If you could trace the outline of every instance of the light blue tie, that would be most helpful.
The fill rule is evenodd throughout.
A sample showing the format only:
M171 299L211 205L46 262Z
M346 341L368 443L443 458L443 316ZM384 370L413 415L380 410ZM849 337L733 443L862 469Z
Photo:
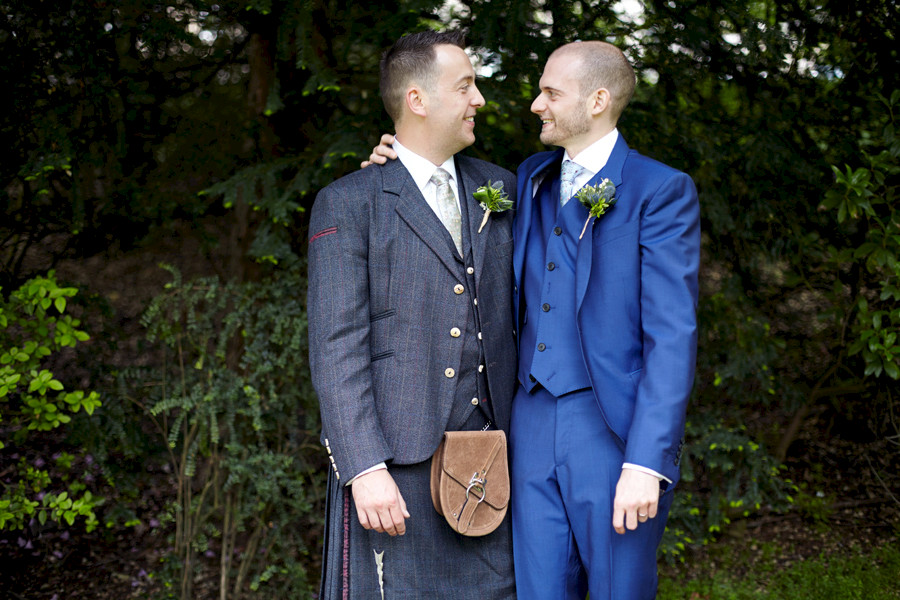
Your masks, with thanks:
M566 158L563 162L561 171L560 200L561 205L565 206L574 193L574 183L577 177L583 173L585 169L573 161Z
M440 210L440 218L443 223L449 232L461 257L462 255L461 226L461 217L456 198L449 184L450 175L446 170L439 168L434 171L430 181L436 186L436 197L438 206Z

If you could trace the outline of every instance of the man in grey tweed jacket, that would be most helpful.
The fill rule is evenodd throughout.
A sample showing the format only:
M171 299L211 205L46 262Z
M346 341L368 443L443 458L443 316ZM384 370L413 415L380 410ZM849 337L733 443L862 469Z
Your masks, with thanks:
M473 68L458 34L426 32L403 37L382 57L382 97L395 125L399 161L354 172L323 188L312 209L309 248L309 296L310 362L323 420L323 440L331 460L321 598L453 599L515 598L509 519L488 536L471 538L456 534L432 507L429 486L430 459L446 430L476 430L492 426L508 432L516 363L512 306L512 211L493 213L479 232L484 212L472 195L478 187L497 181L515 198L515 177L504 169L456 153L474 142L474 115L485 102L475 85ZM436 169L444 171L444 181L433 178Z

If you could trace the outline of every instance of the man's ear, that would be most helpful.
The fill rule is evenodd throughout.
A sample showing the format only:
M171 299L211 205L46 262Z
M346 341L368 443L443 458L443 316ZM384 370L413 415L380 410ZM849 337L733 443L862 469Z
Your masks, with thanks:
M611 108L611 103L612 101L610 92L605 88L599 88L590 95L590 113L595 116L607 111Z
M425 95L421 88L417 86L412 86L406 90L405 99L408 110L414 114L423 118L426 116Z

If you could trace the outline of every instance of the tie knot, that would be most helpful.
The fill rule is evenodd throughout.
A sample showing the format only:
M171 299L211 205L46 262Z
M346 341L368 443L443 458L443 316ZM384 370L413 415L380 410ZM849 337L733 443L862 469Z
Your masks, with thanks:
M434 172L430 180L431 182L437 186L446 185L449 181L450 175L447 171L442 168L437 168Z
M585 169L570 159L565 159L562 165L560 177L560 201L562 206L565 206L568 201L572 196L575 190L574 183L576 178L583 173Z
M582 166L569 159L563 161L561 176L561 179L565 180L572 181L585 169Z

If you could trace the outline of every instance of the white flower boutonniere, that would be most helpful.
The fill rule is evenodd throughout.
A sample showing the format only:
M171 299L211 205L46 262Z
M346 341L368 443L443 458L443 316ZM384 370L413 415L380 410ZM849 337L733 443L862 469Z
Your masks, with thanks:
M509 199L507 194L503 189L503 181L493 183L489 180L487 185L477 188L473 195L485 212L478 233L480 233L487 222L489 217L492 212L503 212L513 207L513 201Z
M604 178L599 184L591 186L589 185L583 186L575 195L579 202L589 210L590 215L586 221L578 240L582 238L591 219L598 219L611 209L617 200L615 197L615 187L609 178Z

